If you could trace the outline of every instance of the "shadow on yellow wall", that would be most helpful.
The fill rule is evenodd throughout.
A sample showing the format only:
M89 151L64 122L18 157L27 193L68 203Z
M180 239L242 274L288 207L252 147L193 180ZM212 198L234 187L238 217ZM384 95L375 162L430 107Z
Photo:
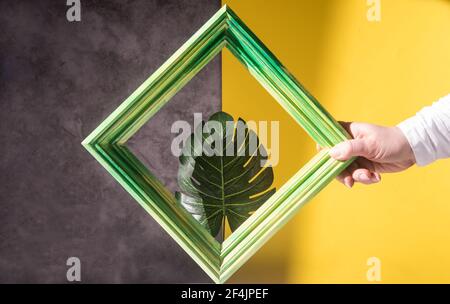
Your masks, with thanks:
M302 1L289 3L289 7L280 10L276 3L260 5L263 9L249 10L247 6L242 12L240 6L250 4L246 2L231 6L263 42L267 42L268 46L297 78L311 90L314 90L319 82L318 66L323 48L321 38L325 33L325 29L323 21L329 18L331 6L326 5L327 0L321 1ZM254 120L280 120L280 163L274 168L275 180L274 184L278 188L301 168L315 153L315 144L298 125L228 51L224 51L222 56L223 74L223 110L232 113L238 113L244 117L250 117ZM290 256L296 242L295 235L290 232L292 224L287 224L288 228L281 231L265 246L232 278L229 282L249 282L253 281L266 282L284 282L288 278L291 264ZM294 66L288 62L290 57L296 61ZM309 13L299 15L298 9ZM286 19L286 10L288 14Z
M369 22L366 17L368 7L365 0L327 0L313 1L301 0L264 2L253 0L225 1L298 79L337 119L364 121L385 125L394 125L450 91L450 2L445 0L381 0L381 22ZM393 175L384 175L381 184L369 187L358 185L351 191L334 182L307 205L232 278L231 282L358 283L367 282L367 258L374 256L381 260L382 282L391 283L426 282L450 282L450 160L444 160L424 168L412 168L406 172ZM246 82L230 55L223 54L223 109L240 109L242 105L237 92L244 87L246 96L264 96L257 86L243 86ZM299 138L293 127L288 134L297 150L286 155L297 162L302 148L312 151L308 141ZM276 174L288 174L289 170L280 168Z

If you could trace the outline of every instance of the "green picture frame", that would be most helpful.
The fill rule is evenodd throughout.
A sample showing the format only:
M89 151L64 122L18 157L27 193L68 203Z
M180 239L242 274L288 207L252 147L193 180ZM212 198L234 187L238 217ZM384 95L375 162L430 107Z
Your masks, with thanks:
M300 84L236 15L228 6L224 6L208 21L177 51L88 136L82 143L85 147L104 167L198 264L216 283L223 283L236 271L309 200L322 189L337 175L349 165L352 161L342 162L336 161L329 157L326 149L348 138L348 134L315 99ZM246 67L251 74L258 80L305 131L321 146L325 148L321 151L285 184L246 221L221 244L212 237L195 219L176 203L174 195L130 152L126 145L127 140L140 128L214 57L225 47L228 48Z

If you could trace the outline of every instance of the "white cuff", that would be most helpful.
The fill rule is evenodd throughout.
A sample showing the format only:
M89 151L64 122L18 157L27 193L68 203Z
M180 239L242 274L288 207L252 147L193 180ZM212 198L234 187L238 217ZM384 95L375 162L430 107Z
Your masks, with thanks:
M414 116L405 120L396 126L402 131L410 145L415 157L416 163L419 166L424 166L434 161L435 160L433 151L430 151L425 140L428 137L424 128L419 128L418 125L420 125L418 118Z
M438 159L445 158L450 158L450 94L429 106L422 109L414 116L398 124L398 126L407 139L412 149L415 156L417 165L424 166Z

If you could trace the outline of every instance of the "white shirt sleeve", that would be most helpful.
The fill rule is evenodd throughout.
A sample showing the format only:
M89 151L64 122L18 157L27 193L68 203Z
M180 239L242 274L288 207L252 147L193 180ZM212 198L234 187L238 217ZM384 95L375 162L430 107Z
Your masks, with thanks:
M414 153L417 165L424 166L438 159L450 157L450 94L431 105L422 109L414 116L397 125L406 137Z

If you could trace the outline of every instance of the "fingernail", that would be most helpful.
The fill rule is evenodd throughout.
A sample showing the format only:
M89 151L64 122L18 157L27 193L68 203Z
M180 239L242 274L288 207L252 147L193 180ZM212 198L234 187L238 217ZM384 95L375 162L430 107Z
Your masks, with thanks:
M368 175L364 173L360 173L358 176L359 179L363 181L369 181L370 179Z
M340 159L338 158L342 157L343 153L342 148L338 146L337 146L330 149L329 154L332 157L336 159Z
M353 184L353 181L350 179L345 179L344 182L345 186L349 187L347 188L352 188Z

